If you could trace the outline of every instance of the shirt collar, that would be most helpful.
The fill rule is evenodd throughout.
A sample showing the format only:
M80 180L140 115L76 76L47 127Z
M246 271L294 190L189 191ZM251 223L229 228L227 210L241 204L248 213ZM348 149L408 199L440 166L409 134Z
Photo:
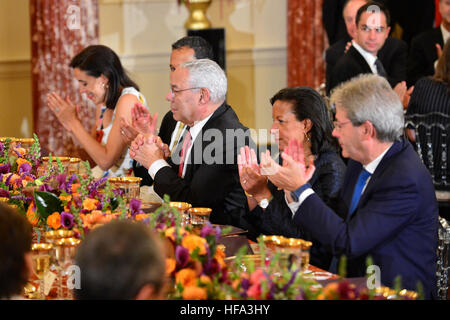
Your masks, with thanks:
M209 116L204 119L199 121L195 121L193 126L191 127L189 131L191 135L192 139L193 142L197 136L207 122L211 117L213 114L212 112Z
M446 41L450 38L450 32L446 30L444 26L443 25L442 23L440 26L440 27L442 34L443 38L443 42L445 45Z
M375 62L377 59L377 57L363 49L359 44L357 44L355 40L352 40L352 44L355 48L363 57L366 61L372 70L372 72L378 74L377 70L376 69Z
M369 172L371 174L373 174L384 156L392 146L393 144L390 146L378 156L378 157L368 164L364 166L363 166L365 170Z

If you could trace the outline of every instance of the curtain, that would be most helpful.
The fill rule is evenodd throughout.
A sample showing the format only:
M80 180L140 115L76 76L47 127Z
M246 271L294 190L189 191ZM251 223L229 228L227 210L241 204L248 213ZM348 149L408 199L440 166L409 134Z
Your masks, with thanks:
M309 86L316 89L325 81L325 74L324 51L328 47L328 43L322 22L322 6L323 0L288 0L288 83L288 87L301 86Z
M72 57L89 45L98 43L98 0L30 0L30 6L32 53L32 74L34 129L40 140L42 148L56 156L69 156L87 158L80 155L84 154L72 139L70 135L60 124L46 104L46 94L55 91L63 97L69 96L75 104L81 106L81 112L79 116L83 121L84 126L89 130L93 129L95 118L95 108L88 100L79 94L77 82L69 65Z

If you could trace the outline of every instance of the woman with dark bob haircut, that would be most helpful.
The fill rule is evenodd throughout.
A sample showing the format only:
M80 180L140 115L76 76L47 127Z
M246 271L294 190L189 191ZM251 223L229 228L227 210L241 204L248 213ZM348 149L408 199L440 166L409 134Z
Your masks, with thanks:
M96 121L97 125L96 132L89 133L84 127L77 115L76 107L69 98L63 99L55 91L47 96L48 105L61 123L81 144L85 150L103 172L103 176L123 176L132 172L132 161L129 156L127 143L121 138L120 118L131 123L132 108L138 103L146 105L145 97L139 92L139 87L127 75L116 53L108 47L101 45L93 45L84 49L72 59L70 66L73 70L74 76L79 82L81 94L85 94L97 107Z
M338 193L344 177L345 165L337 152L339 147L331 134L332 126L326 105L321 96L314 90L308 87L284 88L271 98L273 123L270 134L274 135L281 152L287 149L290 141L294 139L302 143L305 154L306 163L314 162L316 170L310 182L315 192L326 202L331 202ZM285 200L284 190L278 190L259 169L254 150L244 147L238 158L240 178L241 184L247 195L248 204L250 210L244 218L255 228L257 234L251 235L255 237L260 234L273 235L281 235L287 237L300 238L312 241L314 245L311 251L311 263L327 270L332 257L315 244L312 238L292 222L292 214Z

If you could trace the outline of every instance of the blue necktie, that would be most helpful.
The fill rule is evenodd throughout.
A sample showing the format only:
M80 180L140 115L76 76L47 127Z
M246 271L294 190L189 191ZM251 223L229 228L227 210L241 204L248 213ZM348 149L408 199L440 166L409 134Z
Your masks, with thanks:
M367 180L370 176L372 174L363 168L360 174L354 190L351 203L349 212L346 220L348 221L355 210L360 199L362 192ZM338 271L338 258L335 256L333 256L332 259L330 266L329 271L336 274Z
M362 192L367 180L370 176L371 175L368 171L363 168L360 174L354 190L350 207L349 212L349 217L353 214L359 202Z

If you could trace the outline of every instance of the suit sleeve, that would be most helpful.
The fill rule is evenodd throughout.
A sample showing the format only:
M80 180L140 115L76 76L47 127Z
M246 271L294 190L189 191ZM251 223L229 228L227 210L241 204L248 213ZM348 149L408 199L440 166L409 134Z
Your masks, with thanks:
M407 80L407 71L408 49L407 45L404 41L398 40L398 46L390 62L388 80L392 87L394 87L400 82Z
M315 194L308 197L299 208L294 217L294 222L307 230L327 248L335 255L345 254L350 259L359 257L369 252L375 247L381 244L388 239L393 237L409 222L416 211L420 197L417 186L404 176L400 177L404 181L395 179L395 183L385 184L379 186L368 195L368 200L358 208L351 220L347 222L330 208Z

